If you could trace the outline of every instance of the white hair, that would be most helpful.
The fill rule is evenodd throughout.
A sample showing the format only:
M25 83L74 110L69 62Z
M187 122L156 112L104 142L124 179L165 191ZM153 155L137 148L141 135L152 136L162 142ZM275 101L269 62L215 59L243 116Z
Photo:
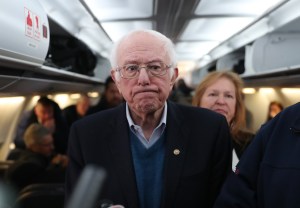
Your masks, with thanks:
M44 140L45 136L50 135L51 135L51 133L47 128L42 125L37 123L34 123L27 127L24 133L24 142L27 148L31 148L34 145L38 144L42 144L43 140Z
M145 33L147 34L155 37L162 41L164 44L164 48L168 55L172 65L172 67L170 68L174 69L176 66L177 61L176 56L176 54L173 42L168 38L164 35L156 31L152 30L142 29L138 29L140 30L136 30L132 31L121 38L121 39L114 43L114 44L111 51L110 57L110 61L112 68L116 68L118 64L117 63L117 53L121 44L122 43L127 39L133 35L137 34L138 33ZM174 70L168 70L170 71L170 76L173 76L174 72ZM116 75L116 79L119 80L120 78L120 76L118 72Z

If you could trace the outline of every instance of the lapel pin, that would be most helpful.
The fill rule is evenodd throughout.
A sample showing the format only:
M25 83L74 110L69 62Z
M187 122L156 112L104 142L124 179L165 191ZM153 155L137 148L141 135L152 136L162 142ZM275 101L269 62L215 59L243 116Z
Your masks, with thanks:
M175 155L179 155L180 154L180 150L178 149L174 149L173 154Z

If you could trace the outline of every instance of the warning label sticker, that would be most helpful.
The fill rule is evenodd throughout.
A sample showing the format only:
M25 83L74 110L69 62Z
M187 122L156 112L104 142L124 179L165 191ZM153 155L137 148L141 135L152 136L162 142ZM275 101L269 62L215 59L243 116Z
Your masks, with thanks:
M42 30L40 21L40 17L34 13L30 10L25 7L24 9L25 25L25 35L39 41L41 40L41 36Z

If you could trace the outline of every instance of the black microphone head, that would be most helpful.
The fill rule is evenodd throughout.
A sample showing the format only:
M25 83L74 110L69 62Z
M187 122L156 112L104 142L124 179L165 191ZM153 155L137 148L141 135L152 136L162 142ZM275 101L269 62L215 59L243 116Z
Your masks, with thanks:
M111 200L105 199L103 199L98 202L98 206L96 207L101 208L108 208L113 205L113 202Z

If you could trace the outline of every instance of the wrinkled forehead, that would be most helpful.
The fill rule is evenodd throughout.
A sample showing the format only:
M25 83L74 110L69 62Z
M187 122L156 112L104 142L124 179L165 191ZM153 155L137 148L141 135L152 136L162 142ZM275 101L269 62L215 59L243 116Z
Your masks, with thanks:
M162 61L169 61L169 56L167 53L165 44L166 44L162 39L146 33L135 33L137 34L133 34L130 36L125 38L120 44L118 49L117 58L118 63L123 62L125 58L125 60L148 59L153 59L154 60L159 59ZM150 61L148 60L139 60L142 61Z

